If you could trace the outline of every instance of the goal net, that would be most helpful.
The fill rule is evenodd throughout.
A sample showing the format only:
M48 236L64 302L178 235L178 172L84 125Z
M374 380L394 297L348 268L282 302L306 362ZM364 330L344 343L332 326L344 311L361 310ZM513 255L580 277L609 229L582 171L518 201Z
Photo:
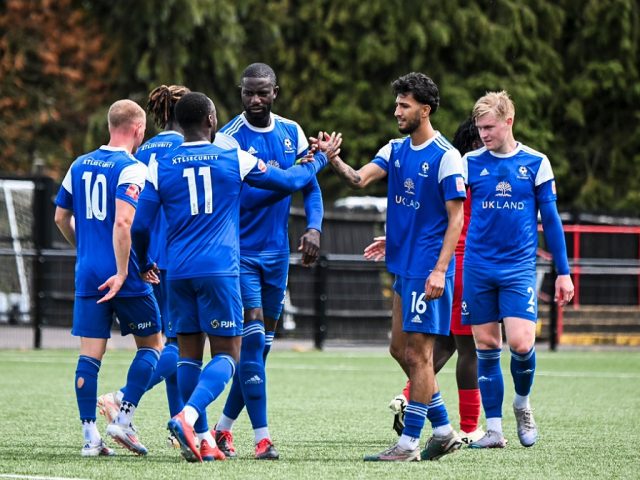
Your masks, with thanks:
M32 235L33 229L33 221L32 206L34 186L33 181L25 180L12 180L0 179L0 323L17 323L22 324L30 322L32 263L31 258L27 255L34 247Z

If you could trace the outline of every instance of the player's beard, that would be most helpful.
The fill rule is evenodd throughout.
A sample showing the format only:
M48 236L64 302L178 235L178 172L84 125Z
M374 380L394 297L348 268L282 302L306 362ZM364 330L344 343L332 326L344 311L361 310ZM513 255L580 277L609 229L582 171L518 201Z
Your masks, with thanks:
M420 124L420 117L417 113L414 118L408 119L405 122L405 127L398 127L399 132L403 134L411 134L419 128Z
M252 112L247 108L245 106L245 115L248 121L253 125L268 125L271 111L271 105L266 105L258 112Z

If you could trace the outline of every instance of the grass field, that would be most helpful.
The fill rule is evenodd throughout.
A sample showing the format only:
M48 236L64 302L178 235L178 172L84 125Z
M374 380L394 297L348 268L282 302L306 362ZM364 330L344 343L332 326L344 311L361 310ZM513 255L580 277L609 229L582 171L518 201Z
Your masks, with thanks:
M77 353L70 351L0 351L0 479L19 475L92 479L285 479L411 478L426 479L588 479L640 478L640 350L539 352L533 403L542 438L532 449L519 446L511 406L512 395L511 378L507 377L504 428L510 445L504 450L479 451L464 449L437 462L401 464L364 463L361 456L384 449L397 439L391 428L392 416L386 405L404 384L401 372L383 349L369 351L273 352L268 362L270 429L282 459L273 463L253 461L252 431L244 412L234 431L240 458L234 461L193 464L185 463L177 451L165 447L167 410L163 385L158 386L144 397L135 418L142 441L151 451L147 457L136 457L118 447L117 457L84 459L79 456L82 438L72 386ZM133 352L107 352L101 372L100 393L120 387ZM452 363L438 376L454 427L458 428L457 397ZM209 408L209 418L214 423L221 411L221 398ZM503 354L503 370L508 373L508 356ZM99 428L104 431L104 420L99 418ZM425 442L429 429L422 434Z

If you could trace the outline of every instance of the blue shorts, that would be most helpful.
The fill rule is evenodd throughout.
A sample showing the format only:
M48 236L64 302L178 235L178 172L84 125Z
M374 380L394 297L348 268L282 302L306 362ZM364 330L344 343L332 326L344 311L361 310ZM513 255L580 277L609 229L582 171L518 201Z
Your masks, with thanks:
M262 307L264 316L275 319L279 318L283 308L289 268L289 254L262 256L242 256L240 260L240 281L243 306L245 310Z
M449 336L450 330L451 312L453 299L454 275L445 277L445 289L443 295L436 300L424 301L426 278L409 278L397 276L393 287L402 299L402 319L404 332L414 332Z
M159 270L160 283L152 285L154 294L155 297L159 306L162 323L162 330L167 338L176 339L175 323L171 321L169 314L168 299L168 295L167 291L168 289L166 277L166 270Z
M75 297L72 330L72 335L90 338L111 338L111 328L115 315L119 322L121 334L125 336L129 334L142 337L146 337L161 331L161 323L159 307L154 296L150 294L142 297L116 297L105 303L98 304L97 301L103 296Z
M237 276L205 276L196 278L168 280L169 317L175 324L175 329L178 334L184 334L204 332L209 335L229 337L242 335L243 319L239 280Z
M536 273L535 268L530 269L526 268L494 269L484 267L464 265L463 286L462 323L466 325L477 325L500 321L506 317L515 317L537 322L537 310Z

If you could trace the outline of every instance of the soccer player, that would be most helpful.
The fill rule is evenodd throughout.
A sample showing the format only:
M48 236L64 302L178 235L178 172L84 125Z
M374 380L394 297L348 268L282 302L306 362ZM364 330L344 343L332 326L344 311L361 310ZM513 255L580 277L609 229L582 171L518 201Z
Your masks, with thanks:
M168 314L166 288L166 219L160 210L153 223L149 253L149 259L139 259L144 268L153 265L160 282L152 284L154 294L160 309L163 330L166 340L155 371L147 387L148 391L164 379L169 408L170 418L177 414L183 407L181 398L178 391L176 374L178 355L178 348L175 330L175 323L171 321ZM146 165L154 162L179 146L183 140L183 136L175 118L175 104L189 89L181 85L160 85L151 91L148 98L147 111L152 115L157 126L164 130L141 145L135 153L135 157ZM98 398L98 409L110 423L116 418L124 393L124 387L117 391L104 394ZM171 445L178 446L170 436L169 441Z
M254 430L255 459L277 459L279 455L272 442L268 429L265 362L274 338L278 320L282 311L288 275L289 258L288 220L291 201L290 196L246 186L241 193L242 207L240 213L240 281L244 313L244 331L239 365L221 416L216 425L216 440L219 447L229 458L237 456L233 443L232 428L245 404ZM249 152L271 166L288 169L308 152L308 142L300 126L295 122L273 114L271 110L279 90L274 69L263 63L253 63L242 72L240 88L243 111L217 132L214 144L223 148L239 148ZM310 266L318 258L323 210L322 195L317 181L315 176L303 190L305 211L307 216L307 229L300 239L303 266ZM252 381L245 384L240 381L241 372Z
M130 229L135 213L139 194L144 185L147 169L131 155L142 142L145 130L145 111L131 100L120 100L111 105L108 114L110 143L79 157L72 164L64 179L56 200L55 222L69 244L77 247L74 312L72 334L80 337L80 351L75 378L75 389L85 442L81 456L113 455L113 451L105 445L96 427L97 379L115 313L118 318L122 335L133 334L138 349L128 372L125 393L117 417L107 426L107 434L124 447L139 455L147 454L147 450L139 441L131 420L157 364L161 342L159 310L150 286L140 278L135 256L130 253L131 239Z
M480 439L485 433L479 425L481 402L477 378L477 360L474 342L470 326L461 324L462 298L462 279L464 251L470 214L470 196L464 201L464 225L455 250L456 262L450 336L437 336L434 347L434 369L437 374L457 350L458 354L456 365L456 380L458 387L460 426L459 434L462 441L468 444ZM474 121L470 118L460 124L453 137L452 145L463 155L482 146ZM401 436L404 426L404 418L407 402L410 397L410 382L408 380L404 390L392 400L389 406L394 413L393 429ZM379 237L365 249L365 258L380 260L384 258L385 244L385 237ZM427 418L431 420L433 410L428 410Z
M143 259L148 255L149 219L154 218L161 204L167 220L168 260L167 275L170 317L176 324L180 357L178 364L178 384L186 407L169 421L168 427L180 443L183 455L188 461L225 460L225 455L217 447L206 422L206 407L217 398L233 375L239 356L243 323L239 276L239 224L240 192L245 182L251 185L291 192L303 187L328 162L325 153L315 154L315 161L283 170L274 168L246 152L236 149L223 149L212 144L217 122L214 104L205 94L192 92L183 96L175 106L176 117L184 133L184 143L165 158L152 165L149 170L151 184L140 203L140 228L135 237L136 250ZM320 150L335 156L339 151L340 140L335 134L320 146ZM208 335L212 359L202 370L204 341ZM253 380L240 371L240 380L244 382Z
M400 132L409 136L391 141L379 151L371 162L356 171L339 158L329 160L335 171L352 187L363 188L375 181L388 177L388 192L386 258L389 271L395 275L392 323L391 353L410 379L412 385L409 404L406 409L404 430L397 444L377 454L365 457L365 461L393 461L434 460L459 448L461 441L449 423L447 411L437 389L433 365L433 347L436 335L449 335L454 271L453 255L463 224L463 201L466 196L460 154L431 124L431 115L435 113L439 104L438 88L431 78L421 73L409 73L393 82L392 87L396 97L395 115ZM430 403L436 427L424 450L420 452L419 440Z
M506 444L502 429L502 406L504 394L504 383L500 363L502 347L501 322L504 327L511 354L511 372L515 388L514 409L519 440L523 446L530 447L537 441L538 433L529 399L536 365L535 338L537 315L536 279L537 221L539 211L542 221L546 242L553 256L558 274L555 286L555 299L562 306L572 299L574 290L570 275L562 226L556 205L556 194L554 176L547 156L516 141L513 135L515 108L507 92L489 92L475 103L472 115L484 147L465 155L463 162L472 200L471 216L464 259L463 324L471 325L478 355L478 380L487 423L487 431L484 437L469 446L475 448L503 448Z

